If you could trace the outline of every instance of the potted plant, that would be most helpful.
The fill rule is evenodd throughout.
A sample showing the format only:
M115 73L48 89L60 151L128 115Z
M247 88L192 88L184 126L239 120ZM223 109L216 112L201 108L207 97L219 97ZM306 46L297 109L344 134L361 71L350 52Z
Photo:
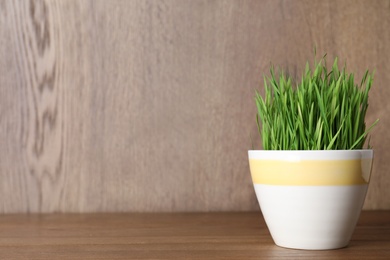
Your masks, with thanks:
M271 75L264 78L264 97L256 92L255 100L257 107L257 123L262 142L263 150L252 150L248 151L251 174L256 194L261 210L274 242L281 247L300 249L319 250L342 248L348 244L360 214L366 194L370 177L373 155L373 150L363 148L369 132L379 120L366 129L365 118L368 105L368 94L372 84L372 75L367 70L359 85L354 82L354 73L347 73L345 67L339 70L337 57L329 71L326 67L326 54L319 62L315 61L313 69L307 64L301 80L295 84L291 77L282 72L275 73L274 67L270 69Z

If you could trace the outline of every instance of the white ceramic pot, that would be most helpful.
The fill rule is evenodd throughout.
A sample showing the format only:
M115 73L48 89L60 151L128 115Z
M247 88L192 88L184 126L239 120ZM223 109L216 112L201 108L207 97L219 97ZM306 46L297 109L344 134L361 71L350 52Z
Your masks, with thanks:
M366 194L370 177L373 155L373 150L344 150L322 151L274 151L252 150L248 152L249 156L250 168L256 194L261 210L274 241L278 246L297 249L320 250L341 248L348 245L361 211Z

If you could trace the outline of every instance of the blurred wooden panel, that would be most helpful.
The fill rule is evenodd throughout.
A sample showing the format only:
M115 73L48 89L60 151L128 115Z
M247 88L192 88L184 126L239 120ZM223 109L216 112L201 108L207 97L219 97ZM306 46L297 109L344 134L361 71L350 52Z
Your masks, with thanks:
M262 74L267 73L270 62L288 69L290 73L299 76L305 61L313 59L313 46L317 46L317 53L328 53L330 57L339 56L342 62L346 61L350 70L361 76L366 68L376 69L375 84L371 94L371 107L367 121L371 122L378 117L382 120L371 138L376 154L372 181L365 205L365 209L390 209L390 176L387 171L390 153L386 149L390 144L386 129L390 128L389 101L390 64L390 0L366 1L184 1L180 0L148 1L90 0L24 1L0 0L0 212L85 212L108 211L202 211L257 210L258 206L251 183L246 152L251 148L251 137L259 144L255 121L254 90L261 88Z

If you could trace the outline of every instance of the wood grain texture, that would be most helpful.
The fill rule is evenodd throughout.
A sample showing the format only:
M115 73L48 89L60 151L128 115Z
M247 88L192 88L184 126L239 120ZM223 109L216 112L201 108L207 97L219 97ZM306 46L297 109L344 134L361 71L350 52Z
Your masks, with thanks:
M354 234L348 247L336 250L318 251L292 250L278 247L274 244L263 219L260 213L179 213L99 214L8 215L0 216L0 258L5 259L146 259L354 259L388 259L390 255L390 211L370 211L363 212Z
M381 120L371 140L376 152L372 180L364 209L390 209L390 191L389 159L387 130L390 126L389 103L390 89L386 87L390 79L388 58L390 54L390 0L358 1L249 1L199 1L181 0L147 1L61 0L22 1L0 0L0 212L98 212L127 211L144 212L258 210L249 172L247 150L251 148L251 137L259 144L255 121L254 90L261 88L262 74L267 73L270 62L286 68L291 74L299 76L305 62L313 58L313 46L317 45L317 52L340 57L342 62L347 61L350 70L362 76L366 68L377 69L367 122L373 122L378 116Z

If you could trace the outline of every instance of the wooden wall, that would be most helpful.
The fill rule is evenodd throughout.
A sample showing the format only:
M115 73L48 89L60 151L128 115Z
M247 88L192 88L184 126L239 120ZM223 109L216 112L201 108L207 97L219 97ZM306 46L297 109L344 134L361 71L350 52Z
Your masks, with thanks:
M367 121L382 119L372 136L376 156L371 185L364 209L390 209L390 159L388 130L390 126L389 102L390 94L390 0L296 1L155 0L48 0L44 1L0 0L0 213L19 212L172 211L237 211L258 210L248 168L247 150L251 148L251 137L259 144L255 121L254 89L261 89L262 75L267 73L270 63L287 68L290 73L299 76L306 60L313 60L313 46L321 54L327 52L330 59L336 55L361 77L366 68L375 69L376 74Z

